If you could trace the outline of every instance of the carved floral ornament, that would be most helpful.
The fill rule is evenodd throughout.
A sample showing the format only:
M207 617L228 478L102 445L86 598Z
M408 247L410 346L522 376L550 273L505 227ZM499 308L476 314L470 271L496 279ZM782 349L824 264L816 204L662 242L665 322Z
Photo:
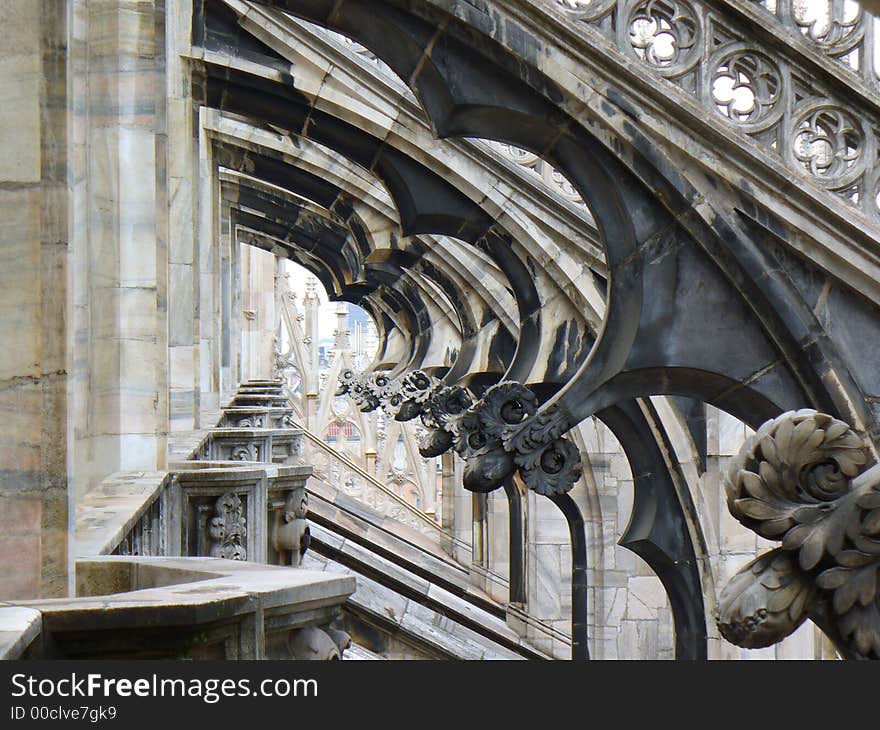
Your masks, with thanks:
M861 125L851 114L829 103L818 103L803 109L794 122L794 138L791 151L797 161L815 177L829 182L847 182L863 171L865 160L862 153L865 143Z
M376 373L365 378L347 370L341 374L338 394L347 394L357 402L365 402L364 391L374 391L378 404L397 420L406 422L419 416L425 428L419 450L423 457L436 457L452 448L465 460L464 487L474 492L489 492L500 487L517 469L529 488L544 495L562 494L570 490L581 474L582 466L578 449L561 435L570 427L559 410L551 408L540 412L538 400L532 391L520 383L502 382L487 390L482 399L476 401L467 390L457 386L449 386L417 369L396 381L379 383Z
M717 618L720 633L732 643L748 648L768 647L791 634L809 616L851 657L880 659L880 466L865 469L870 456L862 440L846 423L812 410L800 410L768 421L748 440L730 468L725 480L728 508L737 520L763 537L781 542L781 546L756 558L738 572L721 593Z
M572 19L595 28L605 39L613 39L618 51L698 99L707 112L722 117L731 128L745 134L771 156L781 158L789 168L876 218L880 218L880 182L872 173L871 152L877 145L876 110L857 111L850 97L824 87L813 71L799 60L796 47L785 53L775 48L765 47L756 39L754 30L719 7L697 0L545 0L563 9ZM758 1L752 4L767 14L767 23L796 34L813 49L829 57L829 68L835 73L852 74L852 83L879 89L880 83L875 65L874 32L867 32L874 18L862 11L854 0L818 0L808 3L786 0Z
M245 546L247 533L246 526L246 519L244 515L244 506L241 500L236 494L230 492L221 496L215 503L214 514L208 522L208 535L210 542L210 556L215 557L236 560L247 560L247 555Z

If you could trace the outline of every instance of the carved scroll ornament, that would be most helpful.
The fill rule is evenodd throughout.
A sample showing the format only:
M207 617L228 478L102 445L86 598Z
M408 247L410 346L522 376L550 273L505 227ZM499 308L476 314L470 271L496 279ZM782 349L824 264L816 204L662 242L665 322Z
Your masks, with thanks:
M731 466L725 480L729 511L737 520L765 538L782 542L780 547L758 557L738 572L721 593L717 619L721 634L732 643L748 648L767 647L789 636L807 617L814 619L847 657L880 659L880 470L880 465L866 470L869 454L862 440L845 422L812 410L789 412L764 424L747 442Z
M244 515L244 505L238 496L230 492L221 496L215 503L214 515L208 522L208 535L210 542L210 556L215 557L236 560L246 560L246 519Z

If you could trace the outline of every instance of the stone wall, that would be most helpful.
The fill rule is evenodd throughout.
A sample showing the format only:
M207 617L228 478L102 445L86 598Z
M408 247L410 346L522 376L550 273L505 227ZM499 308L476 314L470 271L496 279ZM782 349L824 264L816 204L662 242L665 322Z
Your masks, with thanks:
M4 102L0 107L0 203L5 218L0 237L0 416L0 554L8 568L0 572L0 598L19 598L64 594L67 590L68 391L70 359L67 339L69 246L67 221L69 208L67 185L68 157L66 44L68 18L63 0L3 0L0 4L0 22L5 30L0 45L0 83Z

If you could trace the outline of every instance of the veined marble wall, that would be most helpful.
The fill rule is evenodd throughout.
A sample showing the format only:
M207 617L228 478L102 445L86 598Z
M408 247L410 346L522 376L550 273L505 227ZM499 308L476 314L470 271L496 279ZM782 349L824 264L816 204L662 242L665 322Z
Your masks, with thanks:
M168 197L166 162L168 158L165 109L165 30L164 3L111 0L75 0L68 5L72 42L70 57L72 157L69 179L72 202L71 231L73 330L71 423L72 470L75 499L113 471L161 468L165 462L167 422Z
M68 19L64 0L1 0L0 5L0 88L4 102L0 107L0 205L5 216L0 237L0 417L0 547L6 569L0 572L0 598L13 599L66 594L67 588L67 432L69 365L66 326L68 307L67 81L66 58Z
M199 368L199 280L214 273L194 256L195 225L191 192L198 173L190 86L181 54L189 50L189 4L184 0L0 0L0 19L6 32L0 47L4 103L0 109L0 196L6 209L0 272L0 324L6 346L0 356L0 464L0 551L16 568L0 577L0 599L66 594L68 525L77 499L110 473L121 470L162 468L166 460L169 413L169 372L175 383L185 382L187 395L174 397L186 405L189 430L198 424L199 390L204 379ZM168 345L186 345L195 353L188 361Z
M275 281L277 259L273 254L251 245L240 243L239 248L242 283L241 318L241 362L240 371L242 380L269 379L273 377L274 349L276 332Z

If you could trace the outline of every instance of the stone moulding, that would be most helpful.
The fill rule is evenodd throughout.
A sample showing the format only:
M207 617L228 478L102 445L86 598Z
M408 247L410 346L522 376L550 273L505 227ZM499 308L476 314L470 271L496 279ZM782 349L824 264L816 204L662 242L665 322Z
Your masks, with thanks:
M737 520L766 539L781 541L781 546L756 558L739 571L720 594L717 622L722 635L733 643L746 648L766 647L784 639L809 617L823 629L846 658L880 659L880 465L867 468L870 454L861 437L843 422L825 414L807 409L784 414L765 423L745 444L729 468L725 481L729 511Z

